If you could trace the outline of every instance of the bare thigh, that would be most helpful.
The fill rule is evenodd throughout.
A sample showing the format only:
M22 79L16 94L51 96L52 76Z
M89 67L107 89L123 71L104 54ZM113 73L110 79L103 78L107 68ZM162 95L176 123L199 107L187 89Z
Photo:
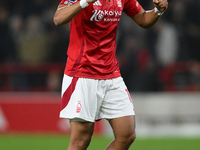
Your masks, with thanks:
M135 116L133 115L131 116L127 116L113 119L109 121L110 124L113 130L115 138L121 140L128 139L126 138L134 136L135 138Z

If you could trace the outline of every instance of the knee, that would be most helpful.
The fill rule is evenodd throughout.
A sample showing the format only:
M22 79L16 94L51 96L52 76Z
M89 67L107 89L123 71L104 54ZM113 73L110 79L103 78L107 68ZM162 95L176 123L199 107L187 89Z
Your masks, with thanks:
M135 132L129 136L128 140L131 144L132 143L135 141L136 137L136 133Z
M88 145L89 146L91 139L91 137L83 136L85 137L81 137L75 138L70 139L70 147L74 147L72 149L76 147L78 149L87 149Z
M135 141L136 137L136 136L135 132L131 134L125 138L125 144L126 142L129 146L130 143L130 145Z
M117 138L115 139L121 143L125 144L126 145L130 145L134 142L136 138L136 134L135 133L131 133L133 134L130 134L124 137L120 138Z

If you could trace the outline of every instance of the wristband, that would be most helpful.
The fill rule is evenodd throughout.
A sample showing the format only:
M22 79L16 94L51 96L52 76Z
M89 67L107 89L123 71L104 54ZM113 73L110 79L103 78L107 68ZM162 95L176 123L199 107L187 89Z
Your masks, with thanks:
M166 11L161 11L159 10L155 7L154 9L156 14L160 16Z
M80 0L80 4L81 8L85 8L86 7L89 5L86 0Z

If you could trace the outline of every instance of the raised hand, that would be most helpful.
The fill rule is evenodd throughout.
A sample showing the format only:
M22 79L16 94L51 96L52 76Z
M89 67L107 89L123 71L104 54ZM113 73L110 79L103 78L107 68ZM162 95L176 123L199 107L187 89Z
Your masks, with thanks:
M153 0L153 3L154 5L158 10L163 12L164 11L168 8L168 1L166 0Z

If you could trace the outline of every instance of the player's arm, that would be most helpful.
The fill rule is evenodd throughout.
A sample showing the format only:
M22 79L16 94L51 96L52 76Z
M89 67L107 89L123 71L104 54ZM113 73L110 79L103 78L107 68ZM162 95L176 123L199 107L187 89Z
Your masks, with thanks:
M55 13L54 17L53 21L54 20L55 25L60 25L65 24L71 21L84 7L85 5L85 7L89 4L94 2L97 0L83 0L79 1L70 6L64 5L59 5L58 8Z
M153 10L147 11L146 11L143 9L136 15L130 17L141 27L144 28L148 28L155 24L159 19L164 11L168 8L168 1L166 0L153 0L153 1L155 8Z

